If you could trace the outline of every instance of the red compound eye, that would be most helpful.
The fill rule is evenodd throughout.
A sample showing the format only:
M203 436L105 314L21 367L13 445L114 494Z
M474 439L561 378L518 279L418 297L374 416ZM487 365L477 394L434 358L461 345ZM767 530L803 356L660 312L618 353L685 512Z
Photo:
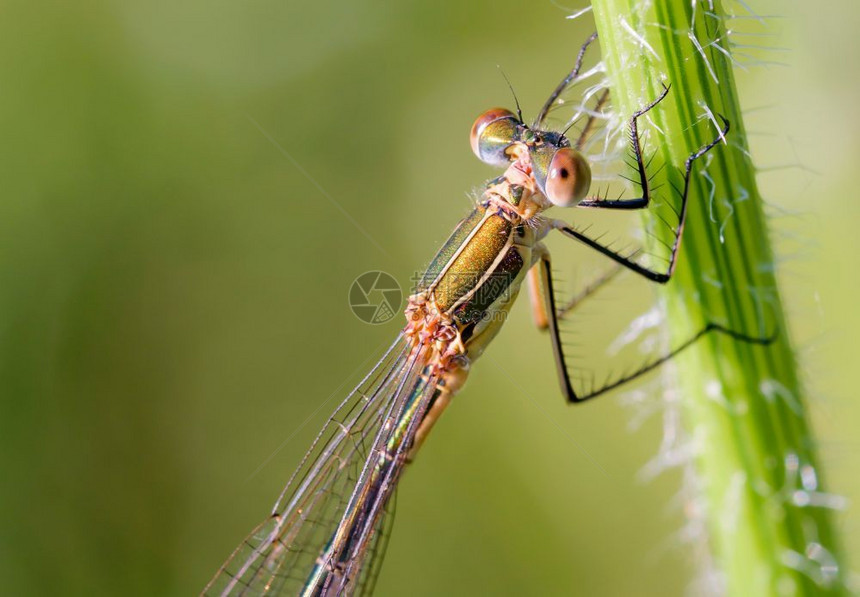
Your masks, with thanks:
M591 178L590 168L585 158L572 148L567 147L557 150L553 156L548 169L545 185L546 196L555 206L566 207L574 205L583 199L587 193L590 186Z
M516 140L518 126L521 124L516 115L507 109L499 108L493 108L481 114L476 120L472 127L470 135L470 143L473 151L477 157L486 163L494 165L503 165L510 161L505 152L510 145Z

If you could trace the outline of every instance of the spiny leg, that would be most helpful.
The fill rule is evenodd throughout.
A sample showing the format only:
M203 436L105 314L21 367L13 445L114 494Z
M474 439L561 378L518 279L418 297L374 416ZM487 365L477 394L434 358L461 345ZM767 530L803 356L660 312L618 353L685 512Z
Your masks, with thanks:
M579 136L573 146L578 151L582 151L593 131L594 124L597 119L597 115L608 100L611 91L607 88L600 95L593 109L593 113L589 115L589 117L584 126Z
M559 382L563 393L567 396L568 401L573 402L581 401L573 389L567 368L560 335L558 319L555 315L556 309L549 252L545 247L540 246L535 249L540 251L539 261L532 269L538 268L538 275L542 284L544 297L545 313L549 314L547 320Z
M631 145L636 162L639 179L639 184L642 189L642 197L628 200L605 200L598 197L589 197L580 202L576 207L593 208L624 209L640 209L649 206L651 192L645 163L642 157L641 143L638 126L638 119L652 109L666 97L671 87L664 84L662 93L653 101L633 114L629 121L629 130Z
M557 309L556 315L561 321L587 299L595 294L624 270L620 265L615 265L590 282L580 291ZM548 328L548 321L545 301L541 295L540 284L541 286L539 268L532 268L528 273L527 281L534 324L539 329L544 330Z
M572 403L579 403L594 398L634 380L648 373L670 360L709 333L714 332L742 342L765 346L770 344L778 337L778 329L767 336L751 336L712 322L708 323L692 336L675 348L645 364L636 371L622 376L598 388L592 389L588 392L578 395L572 385L560 336L558 312L555 303L550 259L548 251L544 247L540 247L539 262L536 266L543 286L546 313L553 314L547 319L560 386L568 401Z
M579 50L574 68L562 80L558 85L544 104L534 122L534 128L539 128L547 116L553 105L566 88L575 81L581 70L584 56L590 44L597 39L598 35L595 31L586 41Z
M558 318L563 320L567 315L573 311L583 302L602 288L611 281L624 270L621 266L617 265L607 270L600 275L579 292L558 308L556 312Z
M730 124L723 116L718 115L723 123L723 128L718 136L688 157L685 163L684 181L678 223L674 232L675 237L671 247L670 259L666 271L662 272L643 266L633 261L632 256L625 256L570 226L566 222L555 220L551 225L567 236L583 243L638 274L652 281L663 284L667 282L673 275L682 238L686 219L691 175L694 162L719 143L729 132ZM593 199L584 207L597 207L615 209L636 209L646 207L650 200L649 182L639 147L638 131L635 127L636 119L662 99L669 88L665 88L664 94L646 108L636 113L631 121L631 135L633 140L643 193L641 198L626 200L607 200ZM578 205L583 206L584 201Z

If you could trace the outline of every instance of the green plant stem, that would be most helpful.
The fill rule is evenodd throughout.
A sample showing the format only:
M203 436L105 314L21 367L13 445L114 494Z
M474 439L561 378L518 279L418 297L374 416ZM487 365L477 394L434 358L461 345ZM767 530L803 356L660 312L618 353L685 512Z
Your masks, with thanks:
M722 6L688 0L593 0L593 8L604 62L610 79L614 109L621 116L632 113L658 96L663 82L673 85L667 99L648 115L654 124L645 144L646 155L665 161L668 180L680 189L685 158L717 134L708 114L723 114L732 124L727 140L697 164L691 182L689 215L676 274L662 293L673 346L690 337L709 320L745 333L765 336L778 328L778 340L765 348L710 334L676 360L684 424L694 446L694 468L700 481L692 510L701 510L706 519L711 553L721 580L718 589L734 595L836 594L844 591L844 573L828 506L832 497L825 493L804 405L804 398L776 284L773 255L747 143L732 70ZM660 240L672 242L671 230L656 229ZM678 201L668 185L663 195Z

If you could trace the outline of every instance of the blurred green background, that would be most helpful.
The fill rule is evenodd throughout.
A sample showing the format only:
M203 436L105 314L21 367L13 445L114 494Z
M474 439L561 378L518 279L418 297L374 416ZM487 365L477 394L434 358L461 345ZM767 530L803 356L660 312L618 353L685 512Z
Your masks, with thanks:
M263 517L334 403L317 408L397 331L399 321L371 328L351 314L346 299L351 280L367 270L383 269L406 283L469 207L465 193L491 174L470 152L466 137L474 117L489 106L511 103L497 64L512 78L525 111L534 114L592 28L588 17L572 22L553 3L491 2L116 2L84 0L77 2L5 2L0 10L0 483L0 577L6 594L186 594L198 592L242 537ZM380 594L569 594L681 594L695 574L680 532L684 519L677 470L643 482L641 470L658 451L662 433L659 415L632 432L633 412L616 396L579 408L567 408L557 390L547 339L534 331L522 304L441 422L401 485L395 529L378 589ZM783 15L762 24L763 37L742 40L776 50L742 49L759 59L783 62L738 73L751 141L781 258L780 271L830 490L858 501L858 378L860 210L856 165L860 156L860 86L852 65L860 58L860 7L851 0L816 4L755 0L757 13ZM839 518L850 552L860 548L860 514L851 509ZM335 206L336 201L383 249L376 247ZM512 373L527 392L513 387L500 368Z

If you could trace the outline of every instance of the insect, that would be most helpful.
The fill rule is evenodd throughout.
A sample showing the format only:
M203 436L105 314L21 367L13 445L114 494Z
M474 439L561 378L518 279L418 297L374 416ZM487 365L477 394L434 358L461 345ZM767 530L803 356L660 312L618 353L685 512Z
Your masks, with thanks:
M645 374L712 331L754 344L768 342L711 323L680 345L635 371L596 388L579 389L570 377L558 323L568 309L556 306L550 255L542 240L555 232L585 244L623 267L653 282L666 283L673 276L687 213L690 179L694 164L729 132L729 123L724 118L718 136L688 157L684 165L678 221L667 267L663 270L651 269L563 222L540 215L551 206L625 210L648 208L652 192L640 140L639 119L659 104L670 91L665 84L661 94L630 117L628 124L640 197L614 200L589 195L592 177L590 164L580 151L595 123L592 114L573 143L562 133L545 130L545 119L563 92L579 78L586 50L597 37L594 33L582 47L573 68L550 95L532 124L526 125L520 111L493 108L480 115L472 127L470 141L475 155L487 164L505 168L503 174L487 183L474 210L461 221L424 272L405 309L406 324L377 364L337 408L286 485L270 516L241 544L203 591L207 594L273 594L336 595L372 592L384 554L393 495L400 477L455 394L463 386L471 366L497 334L525 282L539 327L548 328L562 392L570 403L587 401ZM608 100L608 90L597 101Z

